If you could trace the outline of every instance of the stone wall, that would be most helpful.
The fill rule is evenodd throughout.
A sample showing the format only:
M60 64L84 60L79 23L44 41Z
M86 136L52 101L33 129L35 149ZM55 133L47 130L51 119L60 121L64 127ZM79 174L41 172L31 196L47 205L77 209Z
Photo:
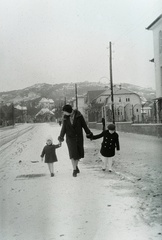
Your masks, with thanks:
M161 137L162 137L162 124L132 124L131 122L121 123L117 122L116 125L116 129L117 131L126 132L141 134L154 136ZM98 129L102 131L102 124L100 123L93 122L89 122L88 125L91 128Z

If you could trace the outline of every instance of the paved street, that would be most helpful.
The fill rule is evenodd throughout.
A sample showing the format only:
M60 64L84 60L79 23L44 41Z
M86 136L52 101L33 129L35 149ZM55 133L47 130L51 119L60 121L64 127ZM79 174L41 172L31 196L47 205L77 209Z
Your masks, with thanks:
M72 169L68 154L66 143L64 142L61 148L57 150L58 161L55 165L55 177L51 178L46 164L40 161L40 154L47 138L45 137L51 134L56 144L59 133L61 127L56 124L46 124L28 124L22 125L12 128L0 129L0 142L1 146L0 153L0 189L1 193L0 198L1 205L0 212L0 239L5 240L56 240L60 239L65 240L133 240L160 240L162 237L162 219L161 198L162 194L161 185L162 168L161 153L162 139L140 135L123 133L119 133L120 139L121 150L114 159L113 169L112 173L101 171L101 159L99 151L101 140L91 141L85 138L85 157L79 164L81 172L76 178L72 177ZM92 129L94 134L101 131Z

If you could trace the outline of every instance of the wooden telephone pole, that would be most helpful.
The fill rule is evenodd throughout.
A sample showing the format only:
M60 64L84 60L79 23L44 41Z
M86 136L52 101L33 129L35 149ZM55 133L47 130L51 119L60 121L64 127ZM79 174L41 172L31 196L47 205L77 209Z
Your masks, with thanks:
M76 103L76 109L78 109L78 102L77 89L77 84L75 84L75 91Z
M111 42L109 42L109 52L110 50L109 55L109 60L110 74L110 81L111 95L111 100L112 114L113 122L112 120L113 124L115 124L115 120L114 107L114 99L113 88L113 84L112 69L112 53Z

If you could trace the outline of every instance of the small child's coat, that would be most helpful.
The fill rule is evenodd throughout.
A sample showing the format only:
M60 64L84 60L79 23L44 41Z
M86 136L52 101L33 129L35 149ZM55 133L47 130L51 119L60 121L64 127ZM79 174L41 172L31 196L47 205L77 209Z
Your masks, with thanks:
M45 163L50 163L59 161L58 160L56 154L56 149L60 147L60 144L55 145L53 144L49 145L46 145L43 149L41 156L42 157L44 157L45 154Z
M118 150L120 150L119 139L119 137L117 133L115 132L111 134L109 131L110 130L104 130L103 132L97 135L93 135L92 139L98 139L102 137L103 137L103 142L101 143L101 147L100 152L102 156L107 157L113 157L115 154L115 147Z

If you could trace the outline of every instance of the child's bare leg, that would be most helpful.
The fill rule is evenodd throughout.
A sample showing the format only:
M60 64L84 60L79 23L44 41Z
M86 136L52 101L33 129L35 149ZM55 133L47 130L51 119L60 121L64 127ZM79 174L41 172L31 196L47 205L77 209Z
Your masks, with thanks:
M51 174L51 170L50 163L46 163L48 164L48 167Z
M103 160L103 170L106 170L108 161L108 157L104 157Z
M108 161L108 168L111 173L112 170L112 158L109 158Z
M48 163L48 167L51 175L53 178L54 174L54 170L53 163Z
M52 173L54 173L54 168L53 163L50 163L51 174Z

